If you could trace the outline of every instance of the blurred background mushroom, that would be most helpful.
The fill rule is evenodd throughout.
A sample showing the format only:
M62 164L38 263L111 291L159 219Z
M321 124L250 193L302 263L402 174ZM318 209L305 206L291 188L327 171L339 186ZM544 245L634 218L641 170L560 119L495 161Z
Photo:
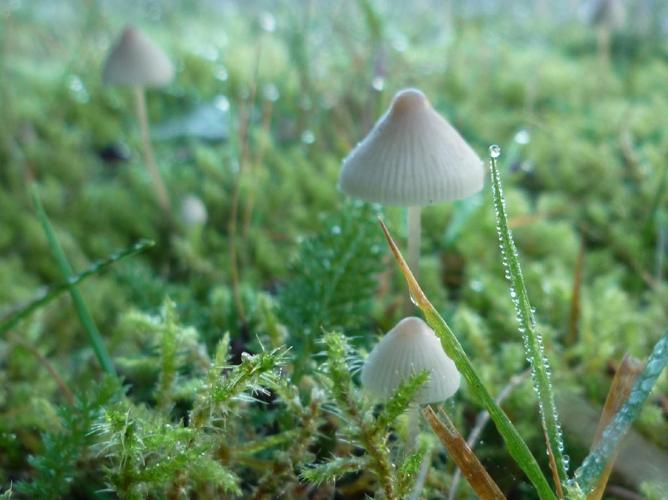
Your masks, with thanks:
M151 142L149 122L146 104L145 93L145 87L162 87L171 82L174 77L174 67L163 50L159 47L140 30L132 26L126 26L116 43L112 47L104 64L102 75L103 82L108 85L131 86L133 90L135 105L135 110L140 128L142 144L146 166L150 174L159 204L167 216L171 219L171 204L169 195L156 162Z

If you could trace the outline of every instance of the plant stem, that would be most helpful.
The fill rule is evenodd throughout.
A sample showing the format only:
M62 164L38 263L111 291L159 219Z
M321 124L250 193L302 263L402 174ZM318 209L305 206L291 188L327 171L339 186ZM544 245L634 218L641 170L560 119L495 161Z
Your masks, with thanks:
M419 268L421 239L421 206L411 206L407 208L408 244L408 264L416 279L419 279Z
M7 336L10 341L16 345L26 350L36 357L40 363L44 366L56 382L65 398L70 406L75 405L75 399L72 392L57 371L46 357L40 353L38 349L11 332Z
M608 425L623 403L627 399L630 394L633 384L643 368L643 364L626 354L623 359L613 378L603 409L592 445L592 449L600 442L604 428ZM608 480L613 468L614 463L616 456L616 451L607 464L596 485L595 489L587 496L587 500L601 500L605 491Z
M135 104L135 109L140 128L143 151L145 159L145 164L152 179L154 190L159 203L166 216L171 220L172 212L171 205L168 193L155 160L155 157L151 142L148 116L146 104L144 87L136 84L133 89Z
M74 285L69 285L69 291L78 316L87 334L92 347L103 369L110 375L116 375L112 362L104 343L101 335L78 289ZM37 214L46 235L52 253L58 264L61 273L66 281L70 279L74 276L74 272L59 242L47 215L42 206L37 189L37 186L33 184L32 189L32 195Z
M115 252L105 259L95 262L86 270L76 275L70 277L64 282L54 285L25 305L21 307L10 317L0 321L0 336L15 326L22 320L27 317L35 311L58 297L62 293L75 286L89 277L100 273L116 262L128 256L135 254L153 246L154 242L147 240L141 240L132 246L119 252Z
M469 447L473 450L482 432L490 419L489 412L483 411L477 416L475 424L466 441ZM495 399L496 402L499 406L512 392L516 388L529 377L530 371L526 370L520 374L513 376L510 380L507 385L502 388ZM455 471L448 495L448 500L456 500L458 487L461 477L461 471L459 468Z
M406 449L405 451L407 455L414 450L417 442L417 437L419 433L419 408L417 404L412 404L407 408L408 419Z
M538 331L532 307L530 303L518 258L518 253L509 227L500 176L497 166L497 156L491 155L490 170L492 182L493 199L497 222L497 230L500 241L506 275L511 283L511 298L514 304L524 344L525 354L531 365L534 388L537 395L541 419L558 497L563 497L561 483L567 481L567 470L563 456L563 444L557 410L550 378L550 369L544 353L542 338Z
M505 443L510 454L527 476L536 489L539 498L552 500L556 497L533 455L517 430L504 412L494 400L485 387L457 338L448 325L428 299L415 279L384 223L380 222L391 250L394 255L407 283L411 297L424 314L427 322L437 334L446 353L454 362L458 370L466 381L471 391L489 413Z
M668 330L655 345L641 374L636 378L628 398L603 431L601 440L595 445L580 467L575 472L575 479L582 492L589 493L594 489L610 458L617 448L623 437L633 422L637 418L644 403L657 381L660 374L668 363Z
M429 404L423 410L423 414L429 423L432 429L446 449L450 458L454 461L463 474L478 497L484 500L505 500L506 498L477 457L456 428L445 411L441 409L439 418Z

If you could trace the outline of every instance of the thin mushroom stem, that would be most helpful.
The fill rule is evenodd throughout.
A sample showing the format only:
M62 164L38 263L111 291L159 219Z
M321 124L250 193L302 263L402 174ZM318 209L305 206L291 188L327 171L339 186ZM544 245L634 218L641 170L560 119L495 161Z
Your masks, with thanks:
M420 431L420 409L418 404L411 404L408 409L408 426L407 430L406 455L415 450L417 443L417 438ZM418 475L413 488L409 496L409 500L415 500L419 499L427 476L431 460L431 449L425 455L421 464Z
M411 270L416 278L419 276L419 267L421 240L421 206L410 206L407 210L408 238L408 263Z
M143 151L145 159L145 163L151 177L157 198L162 209L170 219L172 213L170 199L156 163L155 157L150 138L150 132L148 116L146 104L144 87L140 85L134 85L133 90L135 105L135 109L140 128Z
M426 454L420 467L417 478L412 491L408 498L410 500L419 500L421 497L422 491L424 487L431 463L431 456L432 452L430 449Z
M412 404L407 408L408 421L406 447L405 451L407 455L415 449L417 441L417 437L419 433L419 406L416 404Z

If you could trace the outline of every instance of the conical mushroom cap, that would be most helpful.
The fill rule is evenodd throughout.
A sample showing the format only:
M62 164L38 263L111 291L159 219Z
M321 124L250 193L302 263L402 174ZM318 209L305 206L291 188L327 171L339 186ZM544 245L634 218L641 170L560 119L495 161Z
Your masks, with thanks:
M479 157L450 124L434 110L424 94L416 89L405 89L396 94L389 110L375 125L366 138L356 146L344 161L339 181L339 188L346 194L368 201L387 205L416 206L464 198L481 190L483 185L483 164Z
M454 363L444 352L439 339L422 319L415 317L407 317L401 321L381 339L368 356L363 367L361 377L362 386L370 393L383 400L389 398L404 381L415 374L425 370L429 372L429 378L419 391L415 399L416 403L423 404L443 401L449 398L458 390L460 383L460 374L457 370Z
M174 68L164 51L138 29L128 26L124 30L121 36L112 48L106 60L103 70L103 83L117 85L161 86L168 84L174 77Z

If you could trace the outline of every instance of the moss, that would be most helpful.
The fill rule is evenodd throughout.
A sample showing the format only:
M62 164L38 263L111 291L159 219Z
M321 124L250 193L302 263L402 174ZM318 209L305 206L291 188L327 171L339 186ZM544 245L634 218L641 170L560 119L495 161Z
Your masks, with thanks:
M668 323L665 238L665 117L668 105L666 52L649 35L620 51L631 38L615 36L612 64L601 65L592 32L579 24L532 24L531 28L502 16L455 16L446 30L440 16L417 6L407 14L362 1L343 14L326 5L308 20L277 6L275 33L261 31L258 12L237 7L162 6L162 22L139 16L149 33L169 48L178 68L176 81L166 89L152 89L147 97L151 122L159 123L222 95L230 101L229 138L216 143L189 139L156 143L157 159L175 206L193 192L207 205L208 221L196 231L168 224L156 203L142 159L130 92L102 86L97 70L120 16L91 1L84 14L67 19L74 29L56 36L52 24L24 4L0 20L4 27L0 79L3 114L0 132L0 320L60 277L27 196L29 180L36 180L65 252L77 269L141 238L156 239L157 246L80 287L127 387L96 403L79 427L68 429L67 399L44 360L82 402L101 375L68 299L63 297L22 321L0 345L0 481L1 492L20 482L15 494L87 495L109 485L117 495L160 496L230 494L304 496L309 478L323 494L373 495L380 484L405 490L419 460L413 455L401 477L385 474L402 432L390 423L372 437L367 426L378 417L357 391L356 368L375 335L389 328L402 314L406 296L397 271L384 260L373 208L347 204L335 187L341 158L367 131L398 87L417 84L481 154L492 141L503 145L502 167L514 235L558 388L573 389L601 407L610 383L610 371L626 352L643 359ZM527 365L498 252L490 193L486 189L474 201L428 207L423 212L422 283L431 300L448 319L493 393ZM532 498L496 433L490 427L476 449L509 497ZM531 383L518 387L503 406L542 462L544 450ZM352 375L344 393L335 387L321 351L322 327L343 329L352 346L342 364ZM635 427L650 441L665 449L666 419L656 396L642 413ZM438 499L450 485L454 468L435 450L424 494ZM465 387L451 411L461 431L469 431L480 408ZM576 337L569 338L575 269L581 243L584 253ZM239 284L232 275L230 220L236 186L240 193L237 237ZM110 143L129 146L130 160L107 161L98 152ZM383 218L401 241L404 213L398 208L383 208ZM344 286L337 288L331 266L353 252ZM351 421L337 397L348 394L364 410ZM270 106L261 89L271 84L279 96ZM661 490L649 484L629 486L650 496ZM585 453L566 436L574 461ZM528 144L513 142L518 130L529 132ZM383 91L370 89L374 76L384 77ZM340 242L329 232L337 224L346 230ZM344 477L335 487L324 483L338 475ZM301 140L305 130L312 132L315 142ZM667 391L665 374L655 394ZM288 381L298 365L302 373Z

